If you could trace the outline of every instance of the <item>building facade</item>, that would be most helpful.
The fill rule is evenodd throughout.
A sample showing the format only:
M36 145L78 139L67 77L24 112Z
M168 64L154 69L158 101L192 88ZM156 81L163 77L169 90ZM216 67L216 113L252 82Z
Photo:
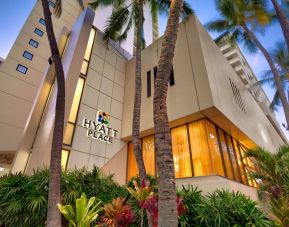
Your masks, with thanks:
M288 143L279 128L273 125L241 79L195 16L193 16L180 25L176 47L172 73L170 77L167 103L172 136L172 142L177 184L193 184L205 191L211 191L220 188L239 190L257 199L255 183L246 178L246 168L254 168L250 159L241 159L246 149L259 145L274 152L281 144ZM113 173L116 181L122 184L138 173L131 142L132 115L133 111L135 59L115 42L105 43L102 39L102 32L93 25L96 15L89 7L80 13L75 2L75 15L79 15L73 24L66 24L65 20L54 22L60 24L57 33L59 47L61 51L66 83L66 100L65 125L62 156L62 165L64 169L99 166L105 173ZM38 2L19 36L26 37L17 40L6 60L1 65L0 104L5 107L0 110L1 122L0 133L0 159L12 172L23 171L29 175L35 169L49 166L57 87L55 83L54 67L48 65L49 51L45 37L45 28L41 30L44 38L38 38L41 15ZM157 64L161 49L162 37L142 51L142 101L140 131L142 142L142 150L146 168L149 174L156 175L154 143L153 108L154 79L157 71ZM29 56L28 51L32 55L32 59L28 61ZM64 1L66 5L73 1Z

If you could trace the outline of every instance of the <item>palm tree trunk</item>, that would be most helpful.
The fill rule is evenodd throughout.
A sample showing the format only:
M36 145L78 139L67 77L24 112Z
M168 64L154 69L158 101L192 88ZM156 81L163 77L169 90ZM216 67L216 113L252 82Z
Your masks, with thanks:
M288 52L289 50L289 21L285 14L282 10L279 4L278 4L277 0L271 0L272 3L275 9L277 18L281 26L287 46Z
M173 157L172 150L170 129L168 121L167 108L166 102L167 100L168 82L170 73L171 73L175 47L179 25L179 19L183 4L183 0L173 0L171 3L169 16L162 44L161 55L158 64L158 70L155 82L155 86L153 106L155 137L156 159L159 177L158 178L158 184L159 188L158 195L158 209L159 215L158 222L158 226L163 227L174 226L178 226L177 211L176 198L175 177Z
M50 47L53 61L55 68L58 89L57 92L56 108L55 113L55 119L53 135L50 164L49 186L48 199L47 227L61 227L61 215L57 207L57 203L60 203L61 194L60 190L61 176L61 156L63 136L64 119L65 105L65 84L64 73L60 55L55 37L51 18L51 14L48 3L48 0L41 0L45 19L46 29Z
M277 90L277 91L279 94L280 98L283 108L287 125L286 124L286 129L289 130L289 106L285 92L283 88L280 76L270 55L268 51L262 45L254 34L247 26L243 26L243 28L245 31L260 50L263 54L267 61L271 69L272 73L273 74Z
M140 125L141 103L141 90L142 92L141 85L142 87L141 78L141 56L142 44L141 39L143 23L143 0L139 0L139 15L137 23L137 35L136 56L136 60L135 91L134 108L133 112L132 133L132 142L134 147L134 151L138 168L141 181L141 182L145 180L146 180L146 172L144 163L142 155L140 137L139 133L140 129Z

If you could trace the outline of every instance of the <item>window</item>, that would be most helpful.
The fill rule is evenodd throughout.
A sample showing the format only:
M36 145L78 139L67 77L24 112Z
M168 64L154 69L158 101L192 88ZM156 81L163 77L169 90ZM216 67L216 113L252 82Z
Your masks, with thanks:
M44 32L37 28L35 28L34 33L41 37L43 36Z
M81 68L81 72L80 70L81 74L86 75L88 70L88 61L84 60L83 61Z
M239 146L237 141L234 138L233 140L233 144L235 151L237 159L238 165L239 167L242 180L242 183L247 184L247 179L245 173L244 165L243 164L243 160L239 150Z
M49 2L49 6L53 8L55 8L55 6L56 6L54 2L50 1Z
M153 68L154 76L154 82L156 80L157 72L157 67L155 67Z
M170 81L170 86L176 85L175 84L174 74L174 70L173 67L170 75L170 78L169 83Z
M240 173L239 175L239 170L236 157L235 154L234 148L232 144L231 137L227 135L226 136L226 140L228 147L229 152L232 164L233 170L234 176L235 174L235 179L240 182L241 182Z
M145 167L147 174L149 174L153 176L155 175L155 158L154 149L155 151L154 144L154 135L143 138L142 143L142 153L145 166Z
M169 82L170 86L176 85L175 84L174 74L174 70L173 67L170 75ZM154 70L154 82L156 80L157 72L157 67L154 67L153 72Z
M128 167L127 175L127 179L129 180L133 177L137 175L138 175L138 169L135 156L133 148L133 144L130 142L128 145L128 153L127 164L129 168Z
M232 82L230 78L229 79L232 90L235 100L236 103L243 112L246 112L246 110L244 106L242 98L239 90L236 85Z
M30 39L29 44L35 48L37 48L39 44L38 42L33 39Z
M189 132L190 136L191 148L193 164L194 176L206 176L212 174L213 174L213 165L209 151L207 143L206 133L203 121L198 121L193 123L189 124Z
M16 70L23 74L26 74L28 69L28 68L20 64L18 64Z
M72 123L75 123L81 99L82 92L84 87L84 79L80 77L79 77L75 92L73 99L71 110L69 115L69 119L68 121Z
M151 97L151 71L148 71L147 74L147 97Z
M223 131L219 130L218 129L220 141L222 152L224 158L224 162L226 170L227 176L229 179L234 180L234 177L232 169L230 157L229 152L227 148L224 132L223 134Z
M237 141L230 136L207 119L203 119L171 129L172 148L175 174L175 178L182 178L196 176L200 176L217 175L226 177L226 178L256 187L256 182L251 180L247 179L246 173L249 171L255 171L254 160L250 160L249 158L241 159L247 149ZM142 153L145 166L148 173L154 176L157 176L157 169L155 160L154 135L150 135L150 136L142 138ZM132 143L130 142L128 146L127 179L129 180L134 176L138 175L138 169L135 157Z
M69 155L69 150L67 150L63 149L62 151L61 162L61 166L64 171L66 169Z
M73 134L74 130L74 124L68 122L66 126L66 127L63 139L63 143L66 145L71 145L72 141Z
M178 178L188 177L192 177L191 159L190 154L189 141L187 127L186 125L179 127L171 130L172 140L172 144L173 156L175 171L175 177Z
M213 168L214 169L213 172L221 176L225 176L223 165L222 157L221 152L219 146L217 134L215 125L208 121L205 121L207 136L208 144L211 156L214 163Z
M89 61L93 45L95 35L96 31L95 29L91 29L91 31L89 37L88 42L85 53L84 58L85 60Z
M33 56L34 55L27 51L24 51L23 56L24 57L29 60L32 60Z
M39 21L39 23L45 26L45 20L42 18L40 18Z

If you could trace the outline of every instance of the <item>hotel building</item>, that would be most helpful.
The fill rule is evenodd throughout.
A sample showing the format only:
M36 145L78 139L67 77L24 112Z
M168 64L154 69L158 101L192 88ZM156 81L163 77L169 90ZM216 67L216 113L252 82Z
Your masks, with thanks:
M191 17L180 25L173 64L173 70L170 77L168 93L168 112L172 136L172 143L177 186L192 184L207 192L220 188L239 190L257 200L255 183L247 179L245 166L254 167L250 159L242 159L245 150L259 145L273 152L287 141L279 127L266 114L244 82L195 16ZM112 40L108 44L102 41L103 33L93 25L95 14L89 7L81 12L76 1L63 1L63 16L59 19L53 19L64 68L66 84L65 128L62 155L62 167L66 169L85 167L91 169L95 164L107 173L113 173L116 181L122 184L138 173L131 141L132 115L133 111L135 58ZM37 2L19 35L7 58L0 66L0 165L12 172L23 171L29 175L35 169L49 165L53 128L57 87L55 83L54 65L49 65L47 60L50 55L40 3ZM147 172L152 175L156 174L154 143L153 106L154 79L157 71L157 64L161 48L162 36L142 51L142 102L140 126L143 156Z

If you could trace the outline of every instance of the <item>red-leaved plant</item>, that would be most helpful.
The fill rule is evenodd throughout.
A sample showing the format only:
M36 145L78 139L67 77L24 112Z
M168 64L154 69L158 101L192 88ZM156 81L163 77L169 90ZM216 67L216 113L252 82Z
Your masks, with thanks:
M125 204L125 198L121 198L119 197L117 198L112 200L111 204L106 204L103 209L104 211L104 215L102 218L102 222L105 224L109 227L126 227L130 224L135 222L135 217L134 213L132 209L129 205Z

